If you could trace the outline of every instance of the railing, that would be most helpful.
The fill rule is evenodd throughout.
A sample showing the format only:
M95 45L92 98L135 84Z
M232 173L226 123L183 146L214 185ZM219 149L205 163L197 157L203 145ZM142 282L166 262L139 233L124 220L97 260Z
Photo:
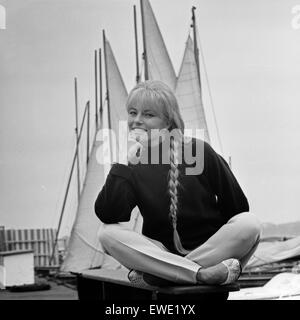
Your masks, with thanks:
M60 261L58 248L53 249L54 237L55 239L56 231L55 229L8 229L3 232L4 235L5 251L11 251L34 250L34 267L46 267L50 266L52 261L52 266L60 266ZM52 256L53 256L51 263L50 261Z
M5 235L4 233L5 231L4 226L0 226L0 251L6 251Z

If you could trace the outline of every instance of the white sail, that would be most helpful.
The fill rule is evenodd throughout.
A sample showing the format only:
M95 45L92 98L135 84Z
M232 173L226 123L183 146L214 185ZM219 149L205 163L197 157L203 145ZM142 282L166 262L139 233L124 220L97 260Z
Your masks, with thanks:
M104 259L103 250L97 238L97 233L100 223L94 212L94 203L101 184L100 182L104 181L105 175L104 165L97 163L96 158L97 149L101 146L101 141L96 141L93 146L86 174L84 187L82 191L80 200L72 230L68 246L67 254L62 265L61 270L64 271L78 272L82 270L97 266L102 264Z
M164 41L152 9L150 4L148 0L141 0L142 18L143 25L144 43L146 51L147 58L147 62L148 76L150 80L160 80L165 83L173 89L175 88L176 82L176 75Z
M107 83L108 103L110 123L111 128L115 134L117 138L116 143L117 141L116 149L112 151L114 151L115 157L119 147L119 142L118 138L126 136L127 132L127 126L122 126L122 132L119 132L119 125L120 121L127 122L127 112L125 107L126 101L128 94L120 72L114 55L111 47L109 42L105 36L104 39L104 50L106 70Z
M198 77L197 68L194 52L194 46L193 41L189 35L186 44L185 50L176 85L175 93L178 100L179 106L185 125L185 129L192 129L193 135L194 136L195 129L204 129L204 138L206 142L210 143L209 133L202 100L200 84Z
M115 260L104 253L101 244L98 239L98 234L103 225L100 220L96 217L94 210L94 204L98 194L103 186L110 167L109 163L100 160L103 155L103 144L101 132L98 132L97 137L94 143L88 164L86 176L74 224L72 230L68 247L68 252L61 269L63 271L79 272L83 270L102 266L103 267L112 269L119 268L120 264ZM127 120L127 115L125 105L127 97L127 92L115 59L109 42L105 38L105 58L107 77L107 87L109 102L111 121L111 128L116 131L118 137L119 120ZM142 219L137 209L135 209L132 214L130 221L124 224L128 227L137 231L141 230ZM104 128L108 128L108 111L106 107L103 114L104 119L103 124ZM127 130L122 133L120 134L127 134ZM105 154L106 158L110 156Z

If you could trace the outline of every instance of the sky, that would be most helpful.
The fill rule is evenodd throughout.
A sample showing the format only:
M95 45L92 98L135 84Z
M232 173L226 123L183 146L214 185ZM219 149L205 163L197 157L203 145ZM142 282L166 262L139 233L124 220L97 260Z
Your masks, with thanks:
M137 5L139 36L141 32L139 0L0 0L6 12L6 29L0 29L0 224L8 228L40 228L57 227L75 143L74 76L78 78L78 97L80 118L88 99L94 109L94 50L102 47L102 29L106 31L128 91L134 86L136 77L133 17L133 4ZM191 6L197 6L196 17L207 77L201 60L201 74L203 86L203 98L209 125L212 129L212 140L217 141L208 89L208 81L226 160L232 157L232 169L250 202L250 208L263 222L282 223L300 220L298 197L300 190L300 171L298 167L300 160L300 29L298 25L298 1L286 0L254 0L250 1L232 0L150 0L176 72L178 73L191 20ZM69 211L73 210L76 199L70 197ZM142 50L142 41L139 37L140 55ZM72 192L77 188L73 179Z

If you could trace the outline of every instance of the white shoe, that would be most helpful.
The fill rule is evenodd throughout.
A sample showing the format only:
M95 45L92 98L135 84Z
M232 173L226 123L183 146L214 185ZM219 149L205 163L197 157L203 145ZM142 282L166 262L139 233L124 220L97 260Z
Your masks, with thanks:
M230 259L229 259L222 261L222 264L227 268L228 272L227 279L221 284L223 285L230 284L236 281L240 277L242 270L239 260L232 258Z
M128 276L127 276L130 282L135 286L139 288L149 288L149 285L144 281L143 274L142 272L138 271L132 269L132 270L129 271Z
M129 271L128 276L129 281L137 287L141 288L158 287L175 286L179 284L177 284L168 280L163 279L153 275L135 270L133 270L133 269Z

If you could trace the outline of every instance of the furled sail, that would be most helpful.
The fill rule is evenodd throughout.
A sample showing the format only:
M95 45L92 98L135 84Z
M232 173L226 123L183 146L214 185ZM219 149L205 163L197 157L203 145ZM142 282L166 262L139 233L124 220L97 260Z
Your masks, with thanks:
M185 125L185 129L192 129L192 136L195 136L195 129L201 129L205 131L203 137L206 142L210 143L210 141L207 123L205 115L205 112L202 100L200 84L198 77L196 59L195 61L194 46L193 41L189 35L188 37L182 62L178 76L175 91L176 96L178 100L179 106Z
M141 0L142 21L143 31L144 46L145 62L145 78L153 80L160 80L165 83L173 89L175 88L176 82L176 75L164 41L155 17L152 9L150 4L148 0Z
M110 150L104 147L103 142L103 132L100 128L93 145L88 166L83 190L80 199L75 221L72 230L68 246L68 252L61 269L64 271L79 272L83 270L100 266L112 269L119 268L120 264L115 260L104 253L101 244L98 239L98 234L103 225L94 212L94 204L98 194L104 183L111 164L100 161L103 156L109 159ZM103 117L104 119L103 124L104 128L110 127L115 132L117 137L119 133L119 121L127 119L125 105L127 97L127 92L119 70L112 50L108 40L104 37L105 60L106 70L107 88L108 108L104 109ZM128 227L137 231L141 230L142 218L137 209L134 209L130 222L123 223ZM115 147L118 154L118 139ZM122 131L121 135L125 133L124 126ZM110 121L107 119L110 115Z

